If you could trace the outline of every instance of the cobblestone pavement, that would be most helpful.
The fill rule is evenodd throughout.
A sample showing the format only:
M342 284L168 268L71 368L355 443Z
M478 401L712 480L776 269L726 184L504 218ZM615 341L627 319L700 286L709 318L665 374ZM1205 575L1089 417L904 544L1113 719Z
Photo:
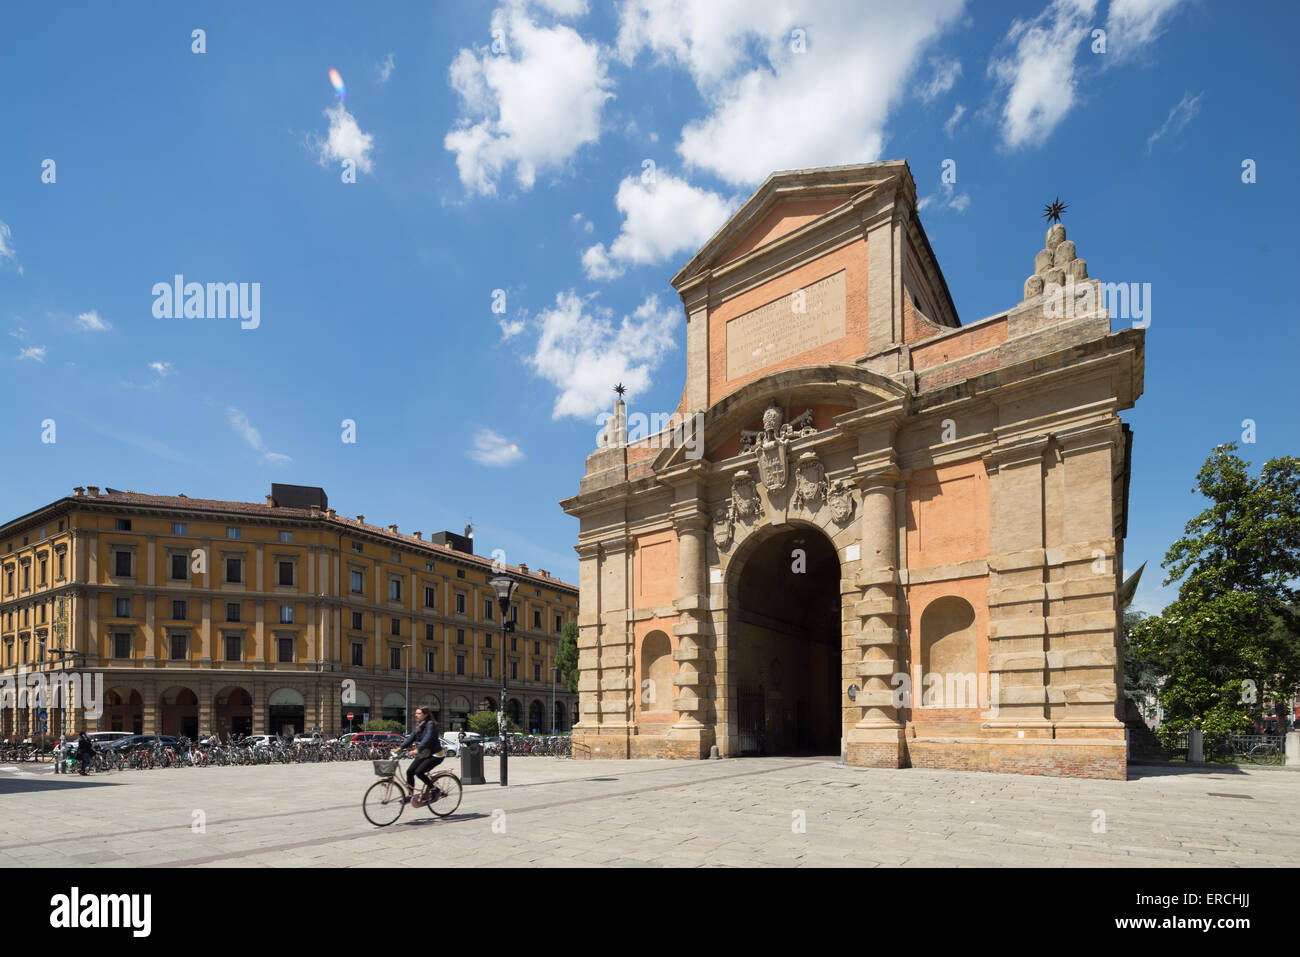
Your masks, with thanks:
M0 765L0 866L435 866L460 865L749 866L1300 866L1300 773L1278 768L1131 768L1127 783L920 769L898 771L849 768L830 758L761 758L721 761L576 761L548 758L512 759L508 789L496 786L497 762L487 761L487 786L466 787L460 809L445 821L409 807L395 826L375 828L362 816L360 797L374 780L369 763L126 771L85 777L54 775L49 767Z

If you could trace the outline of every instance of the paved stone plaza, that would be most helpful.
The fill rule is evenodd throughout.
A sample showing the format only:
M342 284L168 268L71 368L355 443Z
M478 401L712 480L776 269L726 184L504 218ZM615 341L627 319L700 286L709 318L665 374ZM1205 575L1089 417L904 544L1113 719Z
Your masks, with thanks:
M655 760L590 762L525 757L510 762L511 786L466 787L460 810L445 821L410 807L393 827L373 828L361 814L360 797L373 780L369 763L128 771L84 778L55 776L48 767L0 767L0 866L463 866L467 865L600 866L1299 866L1300 824L1294 815L1300 775L1281 768L1197 768L1133 767L1130 781L1083 780L924 769L896 770L845 767L832 758L782 758L690 762ZM206 817L203 834L191 829L198 810ZM487 762L488 780L496 779L496 761Z

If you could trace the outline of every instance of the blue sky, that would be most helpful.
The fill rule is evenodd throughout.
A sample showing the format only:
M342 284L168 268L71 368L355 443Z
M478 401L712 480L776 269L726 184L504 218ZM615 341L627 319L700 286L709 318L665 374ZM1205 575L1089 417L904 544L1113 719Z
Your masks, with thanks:
M615 380L629 383L631 411L672 411L684 381L684 317L668 279L770 170L888 159L911 162L926 228L964 322L1014 305L1044 236L1041 206L1058 194L1070 205L1064 221L1096 279L1151 284L1145 396L1127 417L1136 433L1127 565L1158 561L1200 503L1189 491L1208 450L1256 424L1248 459L1296 453L1296 316L1288 281L1295 272L1296 59L1289 49L1300 19L1293 3L1234 6L1182 0L884 4L706 0L588 5L581 0L385 4L383 17L354 3L248 5L151 3L8 6L0 15L4 147L0 152L0 355L8 397L0 491L10 518L87 484L259 502L273 481L324 486L339 511L410 531L458 530L473 517L478 547L576 580L576 524L554 504L574 492ZM154 317L154 284L186 281L260 283L260 321ZM1169 597L1148 573L1136 606L1153 612ZM955 162L956 183L940 183L944 160ZM333 67L347 84L341 99L327 77ZM41 442L45 419L54 419L56 442ZM343 442L343 420L355 421L356 443ZM1254 160L1256 182L1242 182L1244 160Z

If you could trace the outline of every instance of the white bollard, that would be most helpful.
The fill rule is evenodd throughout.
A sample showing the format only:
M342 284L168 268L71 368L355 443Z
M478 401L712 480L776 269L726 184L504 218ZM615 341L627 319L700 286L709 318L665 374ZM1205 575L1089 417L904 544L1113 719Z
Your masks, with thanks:
M1203 740L1203 734L1201 730L1197 729L1189 730L1188 739L1188 750L1187 763L1204 763Z
M1285 739L1285 766L1290 767L1300 767L1300 731L1293 731L1286 734Z

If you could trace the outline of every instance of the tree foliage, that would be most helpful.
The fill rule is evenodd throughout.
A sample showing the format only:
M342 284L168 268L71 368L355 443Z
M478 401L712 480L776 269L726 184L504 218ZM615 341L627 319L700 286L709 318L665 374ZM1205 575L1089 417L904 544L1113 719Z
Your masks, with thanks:
M480 711L470 714L469 719L469 730L485 737L495 737L500 733L496 711ZM522 730L507 716L507 733L518 733Z
M579 630L576 621L571 621L565 625L558 645L556 657L556 667L560 669L562 677L570 693L578 693L578 650L577 645Z
M1300 616L1296 612L1300 574L1300 459L1285 457L1268 460L1255 479L1232 443L1215 448L1198 474L1196 490L1211 504L1187 523L1184 535L1169 548L1162 565L1167 574L1165 585L1180 582L1178 598L1159 615L1136 620L1129 631L1128 646L1134 657L1134 684L1139 684L1142 669L1153 669L1167 676L1158 695L1166 717L1160 732L1165 739L1199 727L1209 740L1249 730L1269 697L1280 703L1300 688ZM1131 676L1126 662L1126 691Z

